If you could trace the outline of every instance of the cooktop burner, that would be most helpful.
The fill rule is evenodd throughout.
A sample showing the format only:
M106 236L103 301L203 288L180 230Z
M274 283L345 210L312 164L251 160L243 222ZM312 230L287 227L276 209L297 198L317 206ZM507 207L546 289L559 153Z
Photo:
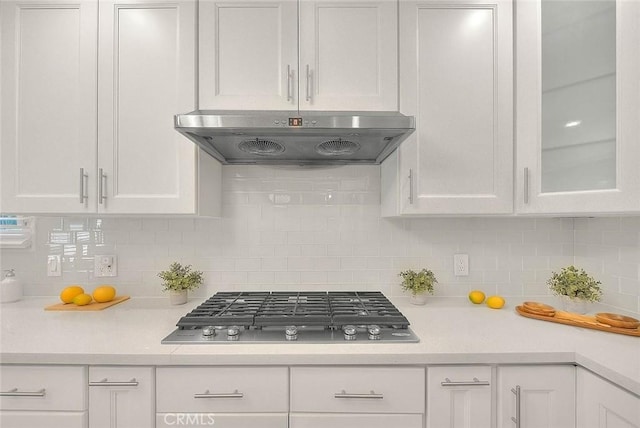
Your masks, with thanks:
M409 328L409 322L391 302L380 292L218 292L178 321L176 330L164 339L161 343L232 343L291 342L322 343L338 341L403 342L419 342L418 338Z

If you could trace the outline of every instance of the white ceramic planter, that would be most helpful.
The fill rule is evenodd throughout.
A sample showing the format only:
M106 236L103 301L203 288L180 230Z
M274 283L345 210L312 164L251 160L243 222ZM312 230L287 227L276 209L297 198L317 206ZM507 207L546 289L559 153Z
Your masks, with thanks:
M169 300L172 305L178 305L185 304L187 301L188 295L188 291L187 290L177 291L170 290L169 293Z
M427 294L425 293L421 293L417 294L411 294L410 297L410 303L414 304L415 305L425 305L427 300Z
M582 314L587 314L590 304L590 302L581 299L571 298L567 296L560 296L561 301L563 309L567 312Z

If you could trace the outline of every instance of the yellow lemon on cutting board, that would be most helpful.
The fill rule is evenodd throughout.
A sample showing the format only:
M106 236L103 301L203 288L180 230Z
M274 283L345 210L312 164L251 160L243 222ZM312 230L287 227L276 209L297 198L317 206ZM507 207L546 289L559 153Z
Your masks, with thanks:
M504 306L505 302L504 298L500 296L492 296L486 299L486 305L493 309L500 309Z
M479 290L474 290L469 293L468 297L471 302L475 304L481 304L485 299L485 293Z
M76 285L72 285L63 289L60 295L60 300L66 304L73 303L73 299L78 295L84 293L84 289L80 286Z
M97 302L101 303L108 302L114 299L116 295L116 290L113 286L107 285L103 285L96 288L93 292L93 299Z
M74 297L73 302L75 304L78 306L83 306L88 304L92 302L92 298L90 295L82 293Z

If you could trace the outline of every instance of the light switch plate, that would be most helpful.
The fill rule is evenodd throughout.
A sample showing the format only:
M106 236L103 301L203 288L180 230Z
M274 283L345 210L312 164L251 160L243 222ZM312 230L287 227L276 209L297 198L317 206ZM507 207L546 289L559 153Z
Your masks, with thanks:
M47 277L58 277L62 276L61 255L49 255L47 258Z
M94 255L94 277L113 277L117 276L117 257L114 255Z

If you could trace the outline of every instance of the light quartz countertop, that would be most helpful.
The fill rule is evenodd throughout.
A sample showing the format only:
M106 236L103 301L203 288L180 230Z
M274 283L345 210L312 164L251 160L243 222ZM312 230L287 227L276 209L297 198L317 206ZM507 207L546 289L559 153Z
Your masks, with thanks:
M173 330L178 319L204 300L198 297L181 306L171 306L165 298L134 298L101 311L92 312L44 311L44 307L57 302L55 297L43 298L30 298L14 303L0 305L0 362L4 364L185 365L308 365L481 364L576 363L640 396L640 338L535 320L519 316L513 309L525 299L512 298L502 310L492 310L483 305L474 305L461 298L433 298L424 306L410 305L407 298L389 298L411 322L411 327L420 339L419 343L393 344L375 343L287 344L246 344L238 343L183 345L162 345L161 340Z

